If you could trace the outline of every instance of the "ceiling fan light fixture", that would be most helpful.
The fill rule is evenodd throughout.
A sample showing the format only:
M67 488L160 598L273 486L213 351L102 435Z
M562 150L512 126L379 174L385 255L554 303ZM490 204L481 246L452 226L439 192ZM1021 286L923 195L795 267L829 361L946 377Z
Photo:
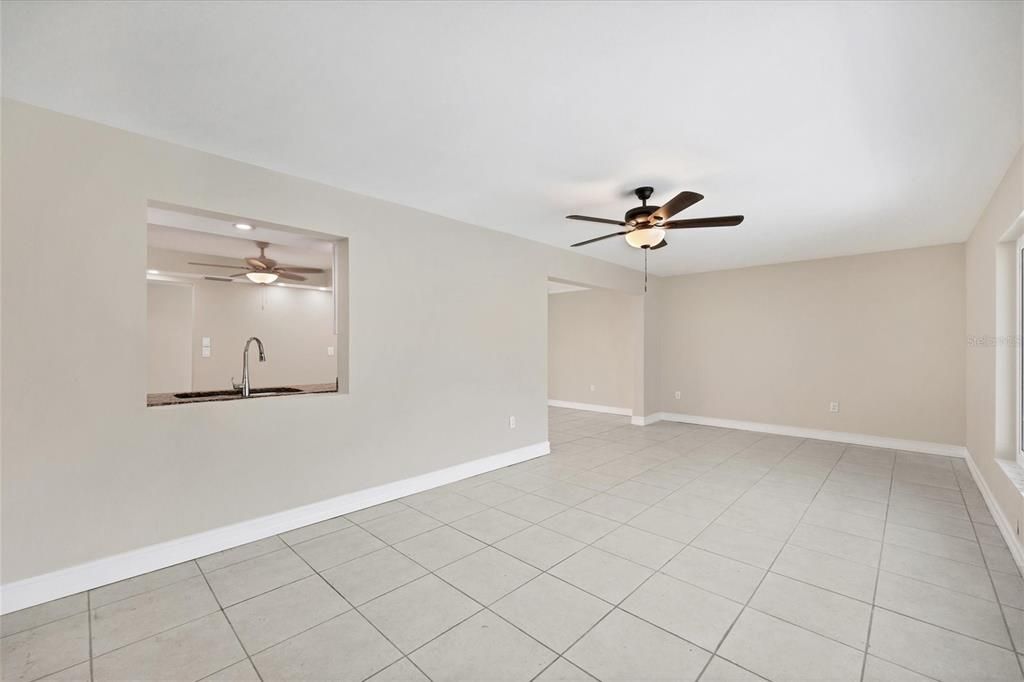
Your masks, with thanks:
M278 279L278 275L276 273L268 272L250 272L246 274L246 278L255 283L264 284L269 284L274 282Z
M237 229L245 231L252 230L253 226L247 223L235 223L234 226Z
M665 230L656 227L633 230L624 237L628 244L635 248L649 248L655 246L663 241L665 234Z

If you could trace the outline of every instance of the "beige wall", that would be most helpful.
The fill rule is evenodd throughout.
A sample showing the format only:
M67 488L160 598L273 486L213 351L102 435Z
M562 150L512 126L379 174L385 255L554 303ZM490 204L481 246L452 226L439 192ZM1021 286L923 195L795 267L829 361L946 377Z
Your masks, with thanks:
M997 364L999 358L1010 346L998 343L999 337L1017 335L1014 325L1001 323L997 316L997 294L1000 283L998 276L998 245L1024 211L1024 152L1019 152L973 230L966 246L966 335L974 341L966 346L966 442L968 450L1006 517L1013 521L1021 518L1021 495L1002 472L996 462L997 456L1013 459L1014 418L997 427L997 415L1006 412L1014 398L997 400L999 378L1013 375L1014 367ZM1014 312L1011 307L1005 316L1012 316Z
M545 441L547 437L547 277L637 293L643 282L638 273L566 251L6 100L2 111L3 141L2 392L10 397L2 412L2 576L5 583ZM349 237L350 393L153 408L143 406L148 374L145 266L148 199ZM380 225L389 226L389 248L379 248ZM80 268L83 259L104 263L102 268ZM518 428L510 430L508 416L517 415Z
M253 387L324 383L333 383L338 374L338 355L328 355L328 346L336 350L337 342L334 332L333 297L330 291L212 281L200 281L184 285L169 285L150 281L147 312L150 322L147 344L151 379L147 386L148 393L195 390L230 389L232 379L241 381L242 351L247 338L255 335L264 343L267 360L261 363L255 348L250 348L250 374ZM180 304L164 295L153 297L153 290L183 289L189 293L188 319L181 320ZM168 376L184 347L187 358L187 374L178 373ZM210 356L202 357L202 337L210 338ZM194 315L191 299L194 289Z
M257 348L251 347L249 361L251 382L254 387L262 387L298 384L333 383L338 375L338 355L328 356L328 347L336 348L337 342L334 334L333 295L326 291L270 286L261 286L206 281L197 283L193 343L193 390L229 389L232 380L241 381L242 353L246 339L255 335L264 343L266 362L259 362ZM211 337L211 355L205 358L201 355L202 337Z
M655 398L647 413L661 411L950 444L964 444L964 272L962 244L664 278L659 281L653 323L657 331ZM840 413L829 413L829 402L840 401Z
M147 287L148 392L157 393L190 390L192 385L193 286L189 284L149 281Z
M628 409L632 409L635 365L639 342L634 326L640 297L607 290L591 290L552 294L548 298L548 395L549 399Z

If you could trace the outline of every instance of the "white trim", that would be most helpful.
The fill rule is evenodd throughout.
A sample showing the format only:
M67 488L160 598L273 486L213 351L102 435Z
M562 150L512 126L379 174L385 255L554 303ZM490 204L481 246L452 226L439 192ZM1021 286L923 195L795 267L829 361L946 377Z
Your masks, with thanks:
M638 426L643 426L647 425L651 422L648 417L640 416L631 416L631 425Z
M968 450L965 458L971 475L982 494L984 501L1012 555L1019 568L1024 572L1024 547L1019 536L1014 531L1014 525L1005 515L997 503L987 483L980 473L971 455Z
M962 458L966 457L967 452L964 446L871 435L814 429L810 428L752 422L728 419L662 412L646 417L648 423L661 420L727 428L845 443Z
M1024 404L1022 395L1024 376L1024 349L1020 344L1024 322L1021 315L1024 310L1024 268L1024 234L1016 240L1014 247L1014 273L1015 277L1014 288L1015 293L1014 306L1014 335L1017 341L1012 347L1014 348L1015 394L1014 428L1016 449L1015 454L1015 460L1017 464L1024 464Z
M0 613L7 613L135 576L311 524L548 454L551 443L544 441L510 451L474 460L436 471L336 497L307 505L111 556L0 586Z
M558 400L548 400L548 406L611 414L629 416L633 415L631 409L618 407Z

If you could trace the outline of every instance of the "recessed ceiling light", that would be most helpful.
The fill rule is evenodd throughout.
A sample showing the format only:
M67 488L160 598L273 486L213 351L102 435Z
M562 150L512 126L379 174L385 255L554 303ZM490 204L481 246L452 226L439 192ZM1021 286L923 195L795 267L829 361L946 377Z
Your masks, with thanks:
M327 287L320 287L319 289L322 291L329 291L329 288Z
M240 230L246 230L244 231L252 230L253 226L249 224L245 223L234 223L234 227Z

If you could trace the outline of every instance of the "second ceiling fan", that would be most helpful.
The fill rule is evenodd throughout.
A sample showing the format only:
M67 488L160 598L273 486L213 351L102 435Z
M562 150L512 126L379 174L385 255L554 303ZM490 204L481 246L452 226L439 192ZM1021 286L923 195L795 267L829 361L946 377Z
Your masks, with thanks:
M567 215L568 219L617 225L627 229L576 243L570 246L577 247L618 236L625 236L625 241L634 248L655 250L667 246L665 235L667 230L733 226L741 224L744 217L739 215L689 219L685 220L668 220L673 216L702 200L704 196L698 193L687 191L681 192L662 206L648 206L647 201L652 195L654 191L652 187L639 187L634 190L635 195L641 200L642 205L631 209L626 212L623 220L617 220L578 215Z
M325 272L322 268L279 265L277 261L266 256L264 251L271 245L266 242L258 241L254 242L260 251L259 257L249 257L244 259L245 269L229 277L234 278L245 277L254 283L265 284L273 283L279 278L292 281L301 282L308 279L301 274L317 274ZM190 265L236 269L244 266L189 262Z

